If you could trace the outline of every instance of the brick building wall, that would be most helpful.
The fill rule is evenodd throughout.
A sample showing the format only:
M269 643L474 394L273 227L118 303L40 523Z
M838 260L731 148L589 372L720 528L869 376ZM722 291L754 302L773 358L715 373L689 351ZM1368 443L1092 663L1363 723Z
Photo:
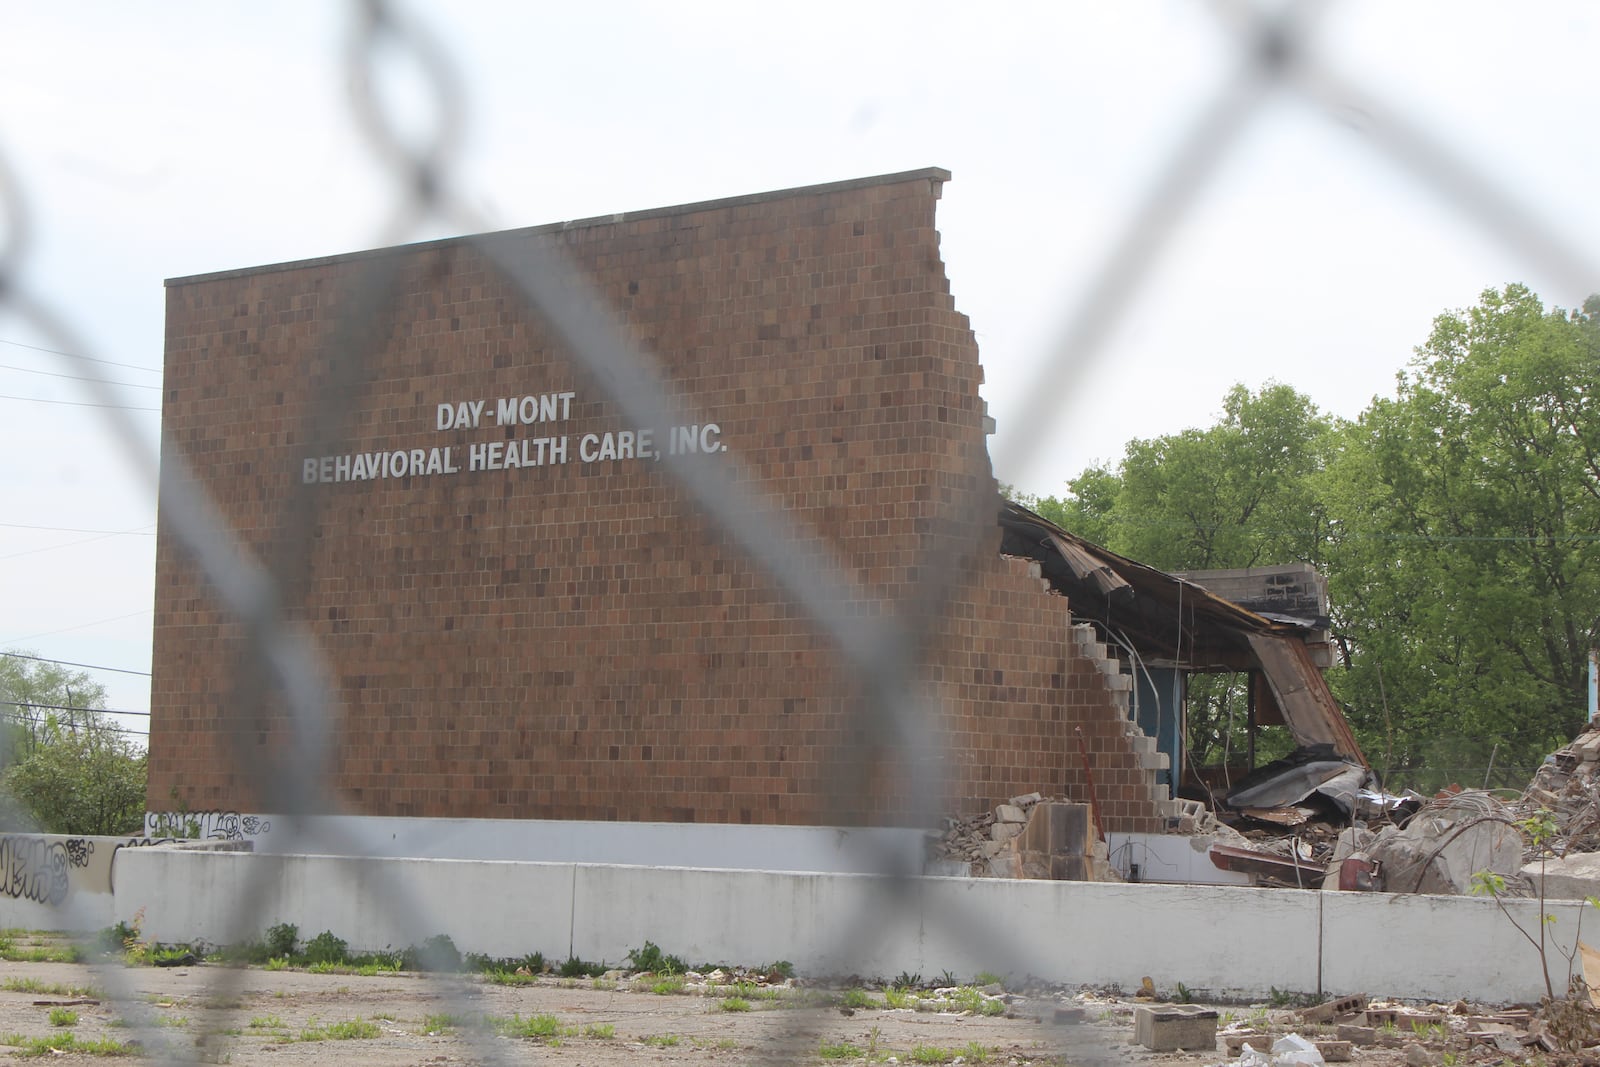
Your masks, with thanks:
M861 592L861 612L912 611L928 559L948 551L954 577L919 651L945 765L916 768L858 727L862 698L828 638L684 494L652 455L691 438L629 425L495 269L461 240L169 281L164 426L246 544L269 563L301 511L313 525L309 559L283 580L286 608L324 648L343 710L327 774L346 809L368 815L905 825L916 776L938 774L951 810L983 808L1018 792L1084 789L1073 726L1082 725L1109 829L1155 830L1159 813L1105 670L1073 640L1066 601L1044 590L1025 562L999 557L975 338L950 297L933 220L944 172L930 170L518 231L514 239L557 243L659 365L692 418L695 461L741 470L782 509L783 520L819 539ZM243 768L284 750L286 724L270 693L240 692L241 638L164 529L158 545L149 807L263 810ZM374 266L394 270L393 303L379 312L383 340L352 396L340 440L313 442L311 416L349 342L340 325ZM239 749L227 737L243 716L251 723ZM867 784L859 794L837 787L840 774Z

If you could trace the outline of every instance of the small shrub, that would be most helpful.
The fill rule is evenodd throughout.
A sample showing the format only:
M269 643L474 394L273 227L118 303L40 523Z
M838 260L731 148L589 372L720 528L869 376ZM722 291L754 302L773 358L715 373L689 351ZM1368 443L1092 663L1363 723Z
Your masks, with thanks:
M272 926L267 930L265 942L270 958L286 958L294 956L298 945L298 928L295 924L279 923Z
M794 965L788 960L779 960L762 966L761 972L770 983L792 979L795 974Z
M600 977L608 969L604 963L588 963L575 956L571 956L558 968L558 974L565 978L592 977Z
M656 974L683 974L689 969L683 959L663 952L655 943L646 940L642 948L630 950L628 954L629 963L634 971Z
M414 946L405 952L403 961L405 969L434 973L450 973L459 972L463 965L462 955L448 935L438 934L427 939L419 946Z
M330 931L323 931L310 940L305 947L305 958L313 964L342 964L347 960L348 945L345 940L336 936Z

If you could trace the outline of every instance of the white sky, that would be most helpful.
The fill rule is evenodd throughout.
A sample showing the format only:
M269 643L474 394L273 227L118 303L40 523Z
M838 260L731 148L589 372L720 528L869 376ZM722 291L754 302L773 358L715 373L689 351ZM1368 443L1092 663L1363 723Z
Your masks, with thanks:
M1120 457L1124 441L1211 423L1230 384L1284 380L1347 418L1385 392L1440 310L1472 304L1481 288L1524 280L1551 301L1572 307L1600 283L1553 276L1373 151L1360 112L1333 117L1284 95L1263 108L1166 242L1087 374L1043 371L1088 285L1178 137L1237 62L1233 43L1201 3L984 5L965 3L501 4L441 1L411 8L458 64L468 108L455 186L500 229L935 165L954 172L939 211L943 254L958 307L974 321L1004 457L1008 419L1024 396L1047 388L1059 413L1046 441L996 474L1035 493L1056 493L1087 463ZM342 57L350 13L320 0L256 5L203 3L46 5L0 0L0 166L18 179L30 237L19 268L22 288L69 321L93 356L145 369L106 368L131 406L159 408L164 278L356 250L379 242L398 195L351 117ZM1600 239L1599 138L1593 137L1600 17L1582 3L1435 3L1334 5L1318 25L1314 54L1436 136L1584 249ZM23 347L49 342L0 300L0 485L0 646L91 664L149 670L156 500L94 409L42 401L87 401L78 383L33 372L76 373L55 357ZM382 82L423 132L432 113L407 64L388 62ZM110 708L148 710L148 679L105 672ZM148 447L156 447L158 414L133 412ZM0 206L0 248L19 229ZM435 226L408 232L410 240L452 232Z

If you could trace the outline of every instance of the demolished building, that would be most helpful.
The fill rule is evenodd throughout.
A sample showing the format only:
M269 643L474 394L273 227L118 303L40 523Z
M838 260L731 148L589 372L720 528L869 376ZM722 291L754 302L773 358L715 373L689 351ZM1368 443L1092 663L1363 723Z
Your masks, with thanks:
M1095 800L1107 831L1160 833L1179 815L1153 742L1131 717L1121 659L1074 619L1077 609L995 523L977 340L949 294L934 219L947 172L932 169L169 280L163 432L250 554L278 561L286 535L306 530L284 609L324 653L337 719L325 772L329 790L306 815L358 819L405 840L410 820L456 820L452 841L506 839L537 823L918 828L920 783L937 780L946 810L971 814L1033 790ZM294 750L294 725L281 695L240 685L252 635L228 612L165 522L158 534L148 798L152 831L177 818L247 834L283 831L256 770ZM869 694L835 639L658 461L669 450L737 480L854 584L847 614L918 614L917 669L944 761L921 767L863 727ZM533 248L554 252L650 357L685 415L681 426L637 426L500 266ZM945 589L930 614L922 600L933 560ZM350 351L346 314L361 311L364 351ZM637 835L617 838L616 860L645 856ZM319 402L332 394L340 419L318 422ZM391 294L373 311L373 277Z

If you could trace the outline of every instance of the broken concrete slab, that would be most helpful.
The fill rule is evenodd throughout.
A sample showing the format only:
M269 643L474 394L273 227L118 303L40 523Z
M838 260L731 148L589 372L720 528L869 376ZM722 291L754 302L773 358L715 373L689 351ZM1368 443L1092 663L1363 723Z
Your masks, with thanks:
M1192 1005L1160 1005L1136 1007L1134 1018L1135 1027L1132 1043L1139 1044L1154 1051L1172 1051L1180 1049L1200 1049L1213 1050L1216 1046L1217 1011Z
M1521 873L1528 878L1537 894L1542 883L1544 897L1551 899L1586 899L1591 896L1600 896L1600 852L1570 854L1529 863L1521 867Z

